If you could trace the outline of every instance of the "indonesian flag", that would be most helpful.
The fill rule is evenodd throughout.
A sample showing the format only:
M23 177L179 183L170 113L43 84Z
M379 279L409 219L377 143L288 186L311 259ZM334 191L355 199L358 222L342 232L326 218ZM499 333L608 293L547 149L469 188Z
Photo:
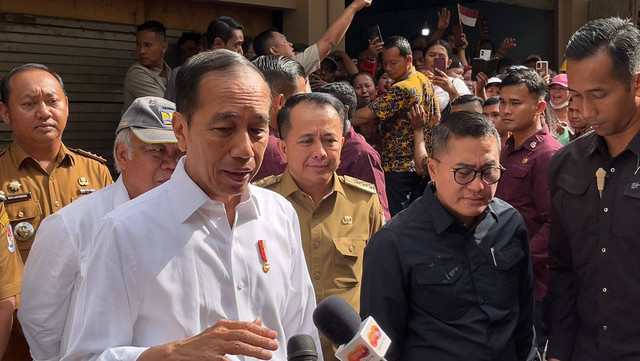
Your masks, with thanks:
M479 10L476 10L465 7L458 4L457 7L458 5L459 18L461 23L470 27L475 27L479 12Z

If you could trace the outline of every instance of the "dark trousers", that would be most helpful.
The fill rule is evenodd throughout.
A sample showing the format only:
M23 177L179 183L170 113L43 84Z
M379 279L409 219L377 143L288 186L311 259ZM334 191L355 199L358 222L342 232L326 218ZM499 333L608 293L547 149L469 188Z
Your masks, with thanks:
M409 204L422 195L429 180L428 177L423 177L414 172L385 172L386 193L388 199L390 215L393 216L406 208Z

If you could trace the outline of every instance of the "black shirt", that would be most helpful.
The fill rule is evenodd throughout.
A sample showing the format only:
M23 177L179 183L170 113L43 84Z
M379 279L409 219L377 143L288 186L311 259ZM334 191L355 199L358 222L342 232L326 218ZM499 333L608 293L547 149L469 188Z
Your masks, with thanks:
M527 360L533 350L533 284L527 232L524 221L517 211L505 202L495 198L469 229L441 205L434 195L435 187L431 182L423 196L397 215L383 228L373 236L365 250L361 297L361 317L373 316L393 341L386 358L390 361L435 360L441 361L456 360Z
M551 277L549 292L551 303L551 328L547 356L558 358L563 361L576 360L582 361L599 360L640 360L640 132L636 135L624 151L613 159L610 154L603 138L592 132L581 137L557 152L550 165L549 186L552 199L552 222L550 240ZM607 172L602 200L598 192L595 173L601 167Z

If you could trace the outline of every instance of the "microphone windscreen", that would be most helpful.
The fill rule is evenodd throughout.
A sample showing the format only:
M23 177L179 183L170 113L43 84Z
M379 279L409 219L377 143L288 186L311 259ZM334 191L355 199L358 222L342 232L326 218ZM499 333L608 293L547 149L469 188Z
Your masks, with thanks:
M344 300L338 296L329 296L319 303L313 314L313 319L314 323L318 329L329 341L338 346L348 343L354 337L358 331L361 323L361 319L358 313Z
M315 343L312 337L308 335L304 334L298 334L300 335L295 335L290 338L287 343L287 361L318 361L318 355Z

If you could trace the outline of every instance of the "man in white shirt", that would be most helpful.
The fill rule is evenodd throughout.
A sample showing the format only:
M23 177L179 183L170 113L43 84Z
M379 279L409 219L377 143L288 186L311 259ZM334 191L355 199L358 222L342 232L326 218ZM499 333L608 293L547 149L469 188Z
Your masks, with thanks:
M75 304L80 286L86 272L87 258L93 246L91 240L104 215L123 203L163 183L169 179L182 153L179 149L171 125L175 107L174 103L158 97L144 97L136 99L123 116L116 132L114 155L117 169L121 174L116 183L77 200L44 220L38 230L23 277L21 304L18 315L26 338L29 344L31 356L34 360L59 360L67 351Z
M181 150L187 151L168 182L121 206L105 217L94 238L95 245L80 292L72 328L71 347L64 360L214 360L286 359L286 340L296 334L311 334L319 348L318 334L311 320L316 301L302 250L298 219L291 203L275 193L249 185L249 181L259 168L268 139L270 92L262 74L242 55L226 50L216 50L195 55L178 73L177 111L172 124Z
M356 0L347 6L341 16L333 22L326 32L318 42L310 46L303 52L297 55L294 54L292 43L288 41L285 35L272 28L264 31L256 36L253 43L254 50L257 56L264 55L281 55L296 60L304 67L306 75L308 76L320 68L320 63L344 37L356 13L362 9L371 5L372 0Z

